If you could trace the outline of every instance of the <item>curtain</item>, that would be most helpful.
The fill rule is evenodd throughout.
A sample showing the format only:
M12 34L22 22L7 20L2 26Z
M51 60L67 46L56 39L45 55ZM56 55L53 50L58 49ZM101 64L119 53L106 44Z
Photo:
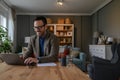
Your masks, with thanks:
M8 36L9 38L13 43L14 39L14 18L12 13L12 9L10 7L8 13L9 14L8 19Z

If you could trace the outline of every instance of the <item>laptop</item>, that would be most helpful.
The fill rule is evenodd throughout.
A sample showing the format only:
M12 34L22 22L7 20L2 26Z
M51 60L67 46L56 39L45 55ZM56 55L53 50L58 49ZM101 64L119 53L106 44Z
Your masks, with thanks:
M18 56L20 55L14 54L0 54L0 58L5 62L8 64L13 65L25 65L24 62L25 61Z

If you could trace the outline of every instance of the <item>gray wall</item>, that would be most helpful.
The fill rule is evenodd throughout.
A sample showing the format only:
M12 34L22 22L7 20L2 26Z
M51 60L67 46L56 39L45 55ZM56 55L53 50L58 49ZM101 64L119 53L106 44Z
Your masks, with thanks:
M16 21L17 25L15 32L16 30L15 34L16 32L15 37L16 41L15 39L16 43L15 46L17 47L15 48L16 50L14 51L19 52L21 49L22 51L22 46L24 46L24 38L25 36L29 36L30 32L30 26L29 28L30 24L30 17L28 16L17 16L17 23Z
M84 52L89 53L89 44L91 44L92 38L91 39L92 33L92 29L90 25L91 25L91 17L89 17L83 16L81 20L81 27L82 25L81 30L81 36L82 34L81 39L81 48ZM78 33L77 35L79 35ZM89 55L88 54L88 56L89 56Z
M88 53L88 46L91 42L91 30L92 32L91 23L91 17L89 16L45 16L51 18L53 22L53 23L57 23L57 20L60 18L65 18L69 17L74 25L76 26L74 26L75 28L74 39L75 47L80 47L78 48L82 49L80 50L85 52ZM33 20L35 17L35 15L17 15L17 27L16 34L17 32L16 37L16 42L17 40L16 47L17 45L16 52L17 52L21 51L21 47L23 46L27 46L26 45L24 42L24 38L25 36L29 36L35 34L32 27L33 27Z
M98 31L101 31L105 34L103 35L114 37L116 39L118 40L116 41L120 41L120 0L113 0L112 2L107 5L103 8L99 10L99 11L92 15L92 22L93 26L92 24L93 29L92 30L93 32L97 30L98 28Z

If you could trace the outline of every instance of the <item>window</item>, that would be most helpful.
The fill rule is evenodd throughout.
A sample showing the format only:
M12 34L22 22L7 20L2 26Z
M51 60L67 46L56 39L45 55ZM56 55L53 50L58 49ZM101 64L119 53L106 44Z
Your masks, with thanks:
M7 20L6 17L4 17L4 16L0 15L0 26L1 28L0 29L1 31L0 31L0 34L2 34L2 35L0 35L0 40L4 41L6 39L5 36L7 36L7 34L4 34L4 31L6 32L6 30L7 28L6 25L7 25ZM3 30L5 30L3 31ZM3 34L4 34L4 35Z
M8 33L7 31L8 36L8 40L9 38L13 43L14 33L14 23L12 17L11 9L6 5L5 5L3 1L0 1L0 25L1 25L5 28L3 29L7 28Z
M7 28L7 18L1 15L0 16L0 25L4 26L3 27Z

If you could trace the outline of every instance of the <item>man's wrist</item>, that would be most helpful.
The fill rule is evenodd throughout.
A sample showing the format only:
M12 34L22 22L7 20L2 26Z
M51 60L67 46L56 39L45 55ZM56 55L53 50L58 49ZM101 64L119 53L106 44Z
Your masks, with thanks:
M37 58L37 63L40 63L40 57Z
M38 58L36 63L40 63L39 62Z

